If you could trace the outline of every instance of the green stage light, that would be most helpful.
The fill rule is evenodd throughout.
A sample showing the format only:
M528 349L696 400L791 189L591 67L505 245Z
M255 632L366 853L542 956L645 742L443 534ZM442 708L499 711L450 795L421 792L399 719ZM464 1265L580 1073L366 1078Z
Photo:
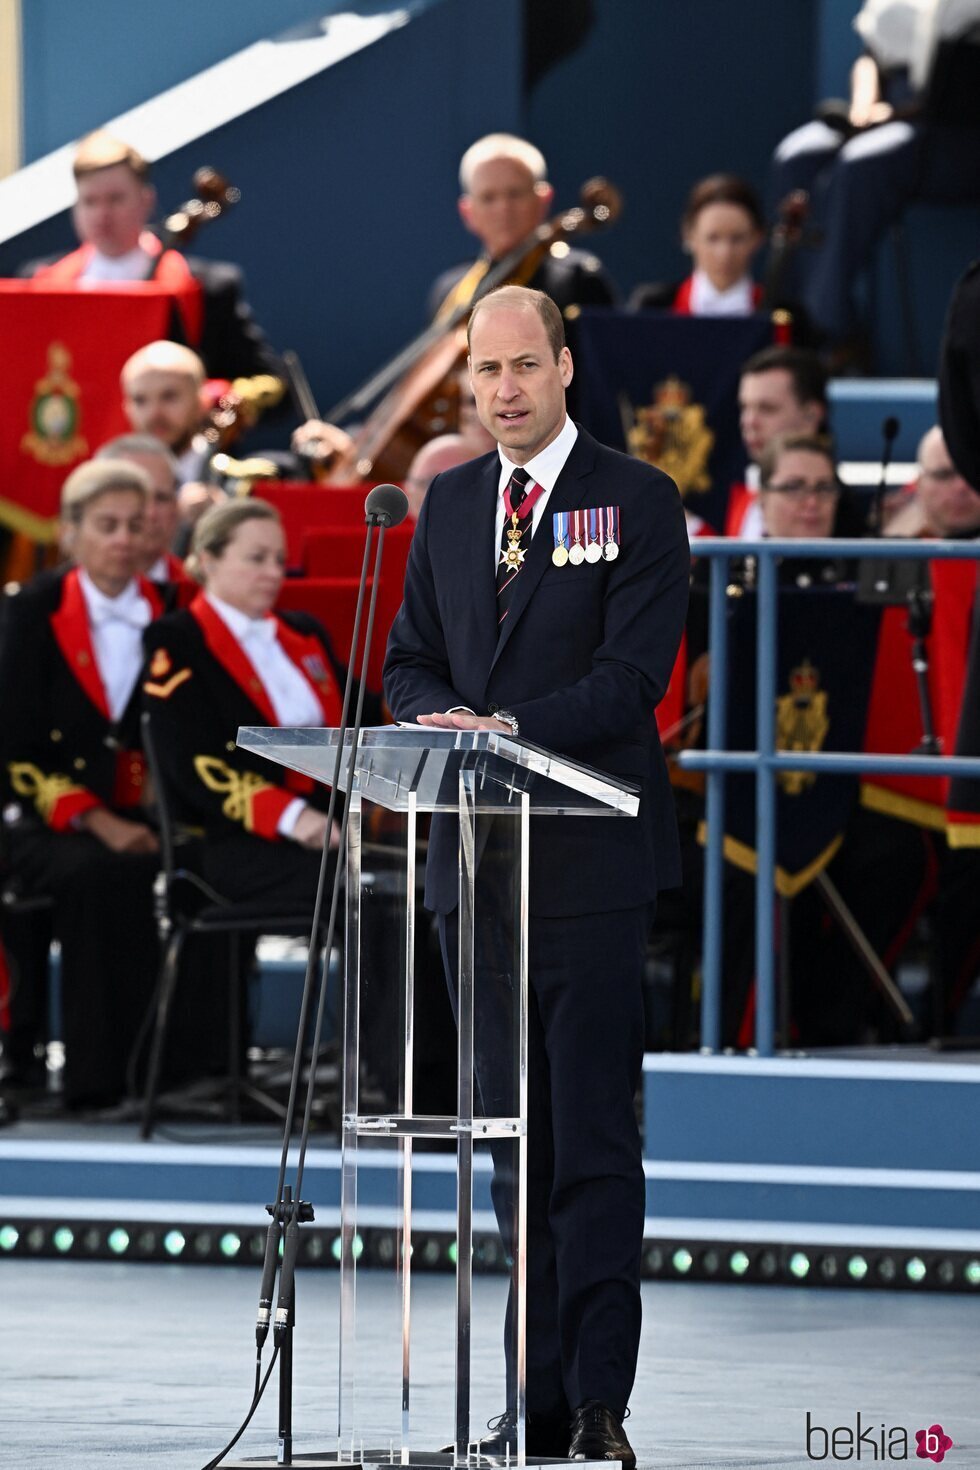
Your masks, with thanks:
M129 1248L130 1237L127 1231L121 1227L117 1227L110 1231L106 1242L110 1252L116 1255L124 1255Z
M649 1246L644 1253L644 1261L647 1272L652 1275L658 1275L663 1271L666 1260L664 1251L659 1246Z
M964 1267L964 1278L967 1284L973 1287L980 1287L980 1261L976 1260L969 1260ZM0 1232L0 1239L2 1239L2 1232Z
M68 1226L63 1226L55 1229L52 1236L52 1243L56 1251L63 1254L70 1251L74 1243L74 1233Z
M924 1280L927 1274L927 1268L923 1260L917 1257L913 1257L906 1262L905 1271L907 1279L914 1284L919 1284Z
M435 1268L440 1262L441 1250L439 1241L434 1238L428 1238L422 1244L420 1256L421 1263L424 1267Z
M736 1250L729 1258L729 1268L734 1275L738 1277L744 1276L748 1270L750 1265L750 1258L744 1251Z
M802 1280L806 1278L810 1269L810 1261L804 1252L795 1252L790 1258L788 1263L790 1272L797 1280Z
M85 1250L94 1255L100 1251L102 1244L102 1234L99 1228L95 1227L91 1227L85 1231L82 1239L82 1243Z
M44 1248L45 1242L45 1233L43 1227L39 1226L35 1226L29 1229L25 1237L25 1244L28 1250L32 1252L38 1253Z
M12 1225L7 1224L0 1227L0 1250L7 1253L13 1251L16 1247L20 1238L18 1230Z
M352 1238L351 1247L352 1256L355 1262L361 1258L364 1248L364 1241L360 1233L355 1233ZM343 1237L338 1235L331 1243L331 1255L335 1261L340 1262L343 1254Z
M176 1229L172 1229L166 1233L163 1239L163 1249L168 1256L176 1258L182 1255L186 1245L186 1239L182 1232Z
M777 1274L779 1265L778 1257L774 1251L770 1250L765 1250L760 1256L758 1262L758 1268L760 1275L766 1278L772 1278Z
M948 1287L954 1285L956 1280L956 1267L954 1262L948 1259L944 1259L938 1263L936 1270L936 1276L943 1285Z
M450 1242L447 1251L447 1259L453 1267L456 1267L458 1260L458 1243L454 1240Z
M251 1235L248 1242L248 1248L250 1254L254 1260L260 1260L264 1259L266 1239L265 1233L256 1232Z
M704 1273L711 1276L716 1275L720 1266L720 1257L718 1251L713 1249L709 1249L702 1254L701 1263L701 1268Z
M822 1258L820 1262L820 1274L825 1281L832 1281L837 1278L839 1270L839 1264L835 1255L827 1255Z
M155 1252L157 1245L157 1235L155 1230L148 1228L144 1228L140 1232L137 1238L137 1248L139 1252L145 1256L151 1255Z
M686 1274L690 1269L693 1263L693 1257L690 1251L683 1247L674 1251L671 1260L674 1269L680 1274Z
M343 1250L343 1242L341 1236L336 1236L331 1243L331 1254L334 1260L338 1263L340 1262Z
M847 1269L849 1277L856 1282L860 1282L864 1280L868 1272L868 1264L865 1258L860 1255L850 1256L847 1265Z
M886 1282L891 1282L895 1279L897 1272L896 1264L893 1258L889 1256L884 1256L877 1262L877 1271L880 1278Z
M194 1253L199 1259L203 1259L211 1254L213 1247L213 1237L208 1231L195 1233L192 1242L192 1249Z
M241 1237L233 1232L227 1232L221 1236L219 1243L219 1249L223 1258L230 1260L236 1258L241 1248Z
M397 1236L386 1232L376 1237L375 1254L379 1265L386 1267L393 1266L399 1253Z
M322 1234L317 1233L310 1236L305 1243L305 1250L306 1258L310 1261L319 1262L324 1256L326 1249L326 1244Z

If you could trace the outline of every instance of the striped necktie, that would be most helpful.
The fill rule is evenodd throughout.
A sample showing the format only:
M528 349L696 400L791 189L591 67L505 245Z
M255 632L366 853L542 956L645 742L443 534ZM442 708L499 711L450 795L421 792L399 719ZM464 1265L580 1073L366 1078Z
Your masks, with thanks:
M505 491L505 508L509 507L502 527L497 566L496 582L499 625L506 616L513 589L520 571L524 555L529 547L533 522L530 513L520 518L519 513L528 496L529 474L524 468L515 468ZM515 527L515 515L518 519Z

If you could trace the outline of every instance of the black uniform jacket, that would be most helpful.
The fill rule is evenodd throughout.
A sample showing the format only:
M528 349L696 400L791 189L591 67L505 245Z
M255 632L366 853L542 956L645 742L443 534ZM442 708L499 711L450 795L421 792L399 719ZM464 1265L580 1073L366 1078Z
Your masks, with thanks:
M616 304L617 294L615 285L598 258L590 253L572 248L564 255L546 255L532 277L524 283L530 288L543 291L553 299L563 313L571 306L608 306ZM460 284L473 268L471 264L456 266L442 273L431 288L428 304L430 318L435 316L451 290ZM473 296L481 294L477 284Z
M273 705L249 658L227 625L203 595L197 595L190 608L173 613L147 628L144 641L147 657L143 685L144 708L149 711L154 744L175 818L216 838L246 831L274 841L282 812L297 795L325 811L330 792L304 777L237 747L238 727L278 725ZM338 725L346 671L336 658L324 630L311 615L289 611L278 616L278 640L320 701L323 726Z
M83 812L103 805L120 812L140 804L144 770L139 738L139 682L120 720L112 720L95 656L85 601L77 569L43 573L7 600L0 651L0 756L5 802L31 809L54 830L64 830ZM139 588L157 617L165 607L159 589L142 577Z
M679 881L679 858L672 795L653 713L667 686L679 644L687 607L690 555L681 500L671 479L653 467L606 448L581 429L526 554L503 626L498 634L493 548L500 461L496 451L436 477L426 497L409 556L404 599L390 636L385 665L385 694L395 719L414 720L418 715L465 705L481 714L496 707L515 713L522 738L641 785L639 818L536 818L531 844L531 906L537 914L558 916L635 907ZM562 511L615 506L619 514L619 555L613 560L554 565L554 517ZM455 907L459 865L450 825L434 820L427 875L427 905L447 913Z

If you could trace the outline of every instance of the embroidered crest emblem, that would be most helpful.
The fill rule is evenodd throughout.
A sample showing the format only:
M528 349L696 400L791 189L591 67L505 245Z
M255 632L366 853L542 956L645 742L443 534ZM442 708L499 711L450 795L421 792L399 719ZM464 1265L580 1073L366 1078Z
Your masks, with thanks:
M21 449L42 464L56 466L68 464L88 453L88 442L77 432L80 422L79 386L70 376L71 355L62 343L52 342L47 349L47 373L35 383L35 395L29 410L29 430L21 439Z
M321 657L316 653L303 656L301 661L306 672L314 682L323 683L327 681L327 670Z
M789 677L790 691L776 700L776 745L778 750L815 752L821 749L829 729L828 700L827 692L819 688L819 673L806 658L802 664L792 670ZM814 784L817 776L812 772L783 771L779 773L779 786L789 795L799 795Z
M633 425L628 432L628 443L631 454L666 472L675 482L682 496L691 492L702 493L711 489L711 480L707 470L707 463L715 442L715 435L706 423L704 405L691 402L691 388L674 375L655 386L651 405L635 408Z

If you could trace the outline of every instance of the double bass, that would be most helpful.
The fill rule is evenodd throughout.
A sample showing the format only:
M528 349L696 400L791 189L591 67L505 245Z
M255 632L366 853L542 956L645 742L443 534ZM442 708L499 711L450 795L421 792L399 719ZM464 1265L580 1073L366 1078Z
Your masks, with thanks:
M452 409L455 390L450 379L466 357L466 324L475 301L505 283L526 284L555 244L607 227L619 217L623 205L619 191L604 178L594 178L582 185L579 204L544 223L486 272L470 300L441 315L419 336L358 389L328 411L326 418L334 425L360 419L348 447L333 457L326 472L331 484L348 487L365 480L402 479L415 452L432 437L453 427Z

